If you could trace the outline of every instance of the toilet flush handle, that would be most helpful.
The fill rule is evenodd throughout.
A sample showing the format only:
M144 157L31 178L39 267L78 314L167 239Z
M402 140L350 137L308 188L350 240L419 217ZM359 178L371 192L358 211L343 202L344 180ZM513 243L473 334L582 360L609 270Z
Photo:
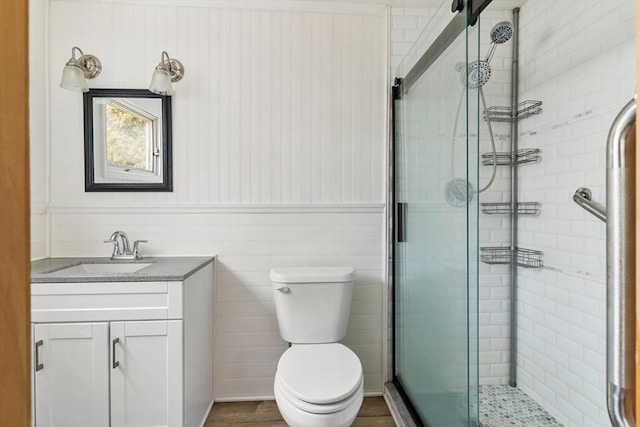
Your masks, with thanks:
M286 285L282 285L279 287L275 288L275 290L277 290L283 293L289 293L290 291L290 290Z

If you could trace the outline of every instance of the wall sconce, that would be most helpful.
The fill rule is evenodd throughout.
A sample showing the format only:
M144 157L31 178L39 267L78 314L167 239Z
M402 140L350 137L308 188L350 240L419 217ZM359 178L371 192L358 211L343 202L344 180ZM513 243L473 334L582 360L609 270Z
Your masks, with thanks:
M95 56L88 54L85 55L80 48L74 46L72 49L72 56L64 67L60 86L64 89L75 91L87 92L89 89L85 79L92 79L96 77L100 74L102 67L100 60ZM75 55L76 51L79 52L80 57L76 59Z
M150 91L154 93L166 96L170 96L174 94L172 83L181 80L184 75L184 68L181 62L175 59L171 59L165 50L161 55L161 61L155 68L149 88Z

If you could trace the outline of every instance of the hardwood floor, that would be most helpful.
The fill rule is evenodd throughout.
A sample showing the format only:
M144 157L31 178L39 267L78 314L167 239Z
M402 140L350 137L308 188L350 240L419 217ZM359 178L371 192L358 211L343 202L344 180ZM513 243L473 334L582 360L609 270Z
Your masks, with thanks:
M216 402L206 421L205 427L233 427L244 426L267 427L287 427L279 413L275 401L248 401L246 402ZM366 397L353 427L396 427L386 404L382 397Z

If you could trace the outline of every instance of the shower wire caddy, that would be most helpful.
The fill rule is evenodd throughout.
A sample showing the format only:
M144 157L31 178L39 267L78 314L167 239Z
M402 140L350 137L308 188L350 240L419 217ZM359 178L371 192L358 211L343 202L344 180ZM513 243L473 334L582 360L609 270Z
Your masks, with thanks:
M490 264L510 264L512 251L510 247L480 247L480 259L483 263ZM543 268L543 252L536 250L517 247L515 251L516 264L521 267L528 268Z
M510 202L500 202L496 203L481 203L481 211L485 214L512 214L513 212L512 206ZM537 202L517 202L515 210L517 214L533 215L537 215L540 213L541 203Z
M493 122L512 122L514 119L517 120L523 119L542 112L542 101L532 100L526 100L521 102L517 106L517 112L514 118L512 114L512 108L507 106L496 106L488 107L486 111L483 113L484 121L488 119Z
M496 152L494 157L494 153L486 153L481 155L481 160L483 165L493 165L494 163L499 166L503 166L515 164L524 164L537 162L541 160L541 149L537 148L525 148L517 150L515 153L509 152Z

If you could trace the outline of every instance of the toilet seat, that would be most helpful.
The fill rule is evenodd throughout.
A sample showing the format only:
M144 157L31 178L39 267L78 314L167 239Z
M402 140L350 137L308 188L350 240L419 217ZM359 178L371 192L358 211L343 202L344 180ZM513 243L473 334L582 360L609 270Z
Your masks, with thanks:
M332 414L344 411L355 405L359 408L362 402L363 396L363 385L361 381L359 388L351 395L345 399L329 404L315 404L298 399L287 392L282 386L282 382L278 375L276 375L274 390L277 395L288 402L289 404L298 409L307 413L316 414Z
M291 346L280 358L274 380L274 395L281 414L289 427L348 427L352 425L363 402L364 394L362 366L357 356L349 348L337 343L327 344L299 344Z
M281 357L278 363L276 376L283 391L288 395L298 400L317 405L324 405L338 403L350 397L361 386L363 379L362 367L360 361L353 351L340 343L329 343L327 344L300 344L291 346Z
M274 393L278 408L287 425L291 427L350 427L356 418L363 401L364 394L362 386L348 399L351 403L343 409L339 411L330 413L323 413L309 412L301 409L292 403L291 396L287 396L283 393L278 381L274 382Z

